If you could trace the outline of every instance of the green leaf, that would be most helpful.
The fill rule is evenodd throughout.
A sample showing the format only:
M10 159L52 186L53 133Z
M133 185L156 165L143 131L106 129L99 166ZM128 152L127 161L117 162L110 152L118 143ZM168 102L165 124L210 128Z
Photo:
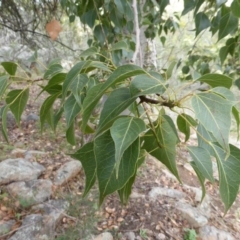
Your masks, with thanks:
M225 46L221 48L219 52L219 55L222 66L224 62L225 61L227 56L229 52L229 48L226 46Z
M64 112L66 120L67 126L68 129L73 122L75 118L79 113L81 109L81 108L76 100L74 95L70 95L66 101L64 105Z
M78 62L78 63L74 65L74 67L69 71L63 84L63 88L62 99L64 100L71 85L77 79L79 74L83 72L91 63L91 61L81 61L83 62Z
M97 52L97 48L95 47L91 47L81 53L80 56L81 57L88 57L94 55L95 55L99 52Z
M144 121L138 118L130 117L122 117L124 118L117 119L114 123L110 129L110 132L113 140L115 144L115 150L116 170L117 177L118 179L119 168L121 160L122 157L127 148L137 139L142 132L146 130L145 124Z
M212 142L216 142L216 141L212 133L206 130L206 129L200 122L197 128L197 132L198 146L203 148L209 152L211 156L214 156L214 153L210 144Z
M179 115L178 114L177 120L177 124L179 131L185 134L185 142L187 142L190 136L190 127L192 126L196 126L197 124L197 122L190 116L184 113Z
M54 133L56 130L57 125L61 118L62 114L64 110L62 106L59 110L54 113L53 118L53 127Z
M43 103L40 109L40 118L41 128L41 132L43 129L44 123L46 122L49 117L49 116L51 113L52 107L55 101L59 95L59 93L52 95L47 98Z
M235 119L237 126L237 138L239 141L239 133L240 135L239 131L240 121L239 112L235 106L233 106L232 109L232 113Z
M196 35L197 37L199 33L205 29L211 26L210 20L209 19L205 13L201 12L200 12L196 15L195 20L196 31Z
M203 177L207 179L213 183L214 182L213 171L212 166L211 157L209 153L206 149L200 147L194 146L188 146L187 148L195 164Z
M17 68L17 64L13 62L2 62L1 64L5 70L9 75L14 76L16 72Z
M147 75L147 74L140 75L136 77L131 81L130 85L130 89L132 96L139 97L137 96L142 96L144 95L157 93L161 95L162 94L164 93L167 87L165 86L164 81L161 76L161 75L155 72L152 72Z
M96 181L96 173L97 169L96 158L94 152L94 146L93 142L89 142L82 147L76 152L75 153L70 155L72 157L80 161L81 161L85 174L86 178L85 183L85 189L83 195L84 198L93 186Z
M156 158L166 166L174 175L180 181L176 165L176 144L178 141L178 137L177 139L176 134L172 127L168 122L166 119L165 115L161 115L158 120L154 123L155 128L153 130L151 129L144 135L143 139L144 143L142 148L145 149L150 154Z
M233 14L234 15L239 18L240 18L240 0L233 0L232 4L231 5L231 10Z
M195 0L184 0L184 8L182 14L183 15L187 14L188 12L194 9L195 5L196 5Z
M87 84L89 80L87 76L88 75L82 74L80 74L75 77L75 78L72 82L69 88L72 92L75 97L75 98L80 106L82 105L81 96L84 88Z
M119 88L115 90L114 90L109 96L106 101L101 112L98 127L96 133L97 135L111 127L112 124L116 119L119 115L121 113L128 107L136 100L136 97L132 97L129 88Z
M24 110L28 100L29 94L29 89L17 89L9 92L6 97L6 103L7 103L15 118L19 126L20 123L21 117L21 116Z
M128 200L132 190L132 186L135 181L137 173L137 170L141 165L144 161L146 156L146 152L145 150L141 150L140 153L139 158L138 158L134 175L132 176L124 186L124 187L118 190L119 198L120 196L121 202L124 206L125 205L128 203Z
M1 121L2 125L1 123L2 127L1 125L2 134L6 142L9 143L7 129L7 117L8 107L6 104L3 108L2 106L0 113L1 113Z
M8 76L6 75L4 75L0 77L0 100L5 91L7 87L8 80Z
M222 39L223 38L229 34L234 33L238 28L238 18L234 16L231 12L230 12L226 14L221 18L219 27L218 40Z
M196 173L201 185L202 189L202 196L201 200L202 202L204 198L206 194L205 184L204 186L205 179L201 173L201 172L198 168L195 162L194 161L190 161L190 163L193 168L195 172Z
M110 50L110 51L119 50L125 49L126 50L130 51L130 50L126 42L122 40L123 41L120 41L116 43L113 44Z
M194 81L198 81L206 83L212 87L216 87L221 86L226 88L230 88L231 87L233 83L233 79L227 76L220 74L206 74Z
M63 70L62 66L59 64L52 64L52 66L51 64L45 73L44 76L45 79L50 79L54 77L56 75L62 72Z
M177 63L178 62L175 61L171 62L166 72L166 76L165 74L166 80L170 78L172 75L172 71L173 73L174 68Z
M137 66L131 64L118 67L109 77L105 83L97 85L98 86L93 87L89 90L85 99L84 99L82 111L82 130L84 130L87 124L87 122L94 108L105 92L108 88L118 83L119 83L127 78L146 73L143 69Z
M75 125L73 121L70 126L67 128L66 133L66 138L69 144L73 145L74 146L76 145L75 132Z
M100 194L99 200L99 204L101 205L105 197L110 194L122 188L129 180L135 173L136 163L138 159L140 151L140 143L139 139L135 140L135 141L124 153L120 163L119 172L119 176L120 177L116 178L116 170L115 151L115 147L113 139L111 138L110 131L108 131L103 134L95 139L94 144L94 151L96 159L97 165L97 175Z
M233 106L236 102L236 99L234 93L228 89L224 87L217 87L212 89L209 91L220 95L226 99L233 103Z
M195 95L192 99L192 105L194 109L197 118L204 126L208 131L212 132L213 136L215 137L217 141L225 150L229 150L228 140L229 136L230 129L231 123L231 116L232 103L218 95L213 93L200 93Z
M219 180L220 192L221 198L225 206L225 213L227 212L235 200L237 196L239 190L240 178L240 149L232 145L230 145L230 155L220 147L216 145L212 144L212 147L215 153L215 156L217 161L219 176Z
M48 85L48 87L60 84L63 82L64 82L65 79L67 74L65 73L59 73L55 75L51 78L46 86L47 87Z

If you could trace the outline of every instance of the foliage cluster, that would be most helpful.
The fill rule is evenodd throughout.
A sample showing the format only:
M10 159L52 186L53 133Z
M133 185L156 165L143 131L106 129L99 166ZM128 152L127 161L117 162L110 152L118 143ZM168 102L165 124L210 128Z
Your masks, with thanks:
M49 94L40 109L40 122L43 131L46 121L55 132L59 119L64 115L67 127L66 132L66 139L73 145L78 145L74 134L76 127L80 128L83 134L93 134L92 141L86 143L82 141L80 149L71 155L81 161L86 175L85 196L97 181L99 190L99 203L101 204L106 196L117 191L123 204L127 203L138 169L145 159L146 155L150 154L163 163L180 182L176 161L176 153L178 145L181 141L178 135L178 130L185 135L185 145L192 159L190 163L197 175L202 186L203 192L202 199L205 194L205 181L214 182L212 163L213 159L217 162L219 177L220 194L226 211L231 207L238 193L240 181L240 149L228 143L232 117L235 121L239 131L240 120L236 97L231 90L234 81L230 76L200 70L198 78L177 89L170 85L168 81L171 71L161 72L153 70L149 71L140 66L131 63L125 64L137 52L137 36L134 37L134 31L139 22L140 27L145 27L145 37L150 38L176 31L178 27L176 18L165 18L164 12L169 0L153 1L146 0L143 4L138 5L139 18L136 23L136 8L132 7L132 1L123 0L87 1L74 1L62 0L61 4L68 14L70 21L74 21L76 15L86 25L93 29L93 39L88 40L89 48L81 53L80 60L70 71L66 73L59 62L51 62L43 77L47 81L42 86L42 91ZM197 37L203 30L210 29L213 34L218 33L218 41L232 33L233 38L229 38L225 46L219 51L222 63L229 53L232 57L237 49L239 12L234 10L240 5L240 0L234 0L231 7L227 7L224 1L185 0L182 15L193 11ZM7 140L6 118L7 112L10 108L18 124L28 100L29 90L34 81L27 80L24 88L11 90L7 87L12 83L16 84L15 77L17 65L11 62L3 62L2 65L7 73L0 77L0 97L6 100L1 112L3 137ZM185 87L199 82L209 85L209 90L203 92L195 91L187 92L183 91ZM190 146L188 142L191 131L195 131L197 135L198 146ZM177 115L176 124L168 114L170 110ZM100 115L96 117L93 111L101 105ZM158 111L157 117L150 113L152 108ZM191 102L191 115L187 109ZM55 106L55 102L60 102L59 108ZM189 64L189 68L194 68L194 64ZM106 102L102 103L102 98L106 98Z

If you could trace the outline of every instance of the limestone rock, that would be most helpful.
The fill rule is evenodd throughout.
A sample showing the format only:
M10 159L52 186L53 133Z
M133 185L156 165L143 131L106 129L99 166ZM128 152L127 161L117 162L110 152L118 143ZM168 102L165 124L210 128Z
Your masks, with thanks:
M66 163L59 168L56 173L54 180L54 184L59 186L65 183L70 179L74 177L81 171L82 167L81 162L77 160L73 160L71 161Z
M225 231L221 230L218 229L213 226L205 225L207 226L204 226L199 229L199 233L198 236L199 236L201 240L236 240L231 234Z
M33 214L26 216L23 220L21 228L11 237L10 236L9 240L47 240L51 239L52 236L47 235L46 232L47 232L43 221L43 216L39 214Z
M9 184L7 188L10 194L11 195L17 198L20 202L21 203L22 202L28 205L27 207L35 204L40 203L48 199L49 199L52 194L52 182L49 180L40 179L38 180L34 180L25 182L21 181L22 182L16 182Z
M0 163L0 170L1 168L0 175L0 185L18 181L28 181L33 180L38 178L38 177L45 169L43 166L35 162L31 162L25 159L19 158L15 159L8 159L1 162Z
M175 206L179 211L181 213L182 217L186 219L192 227L197 228L201 227L207 224L208 223L208 219L199 212L197 208L193 207L190 205L186 203L182 202L177 202Z
M181 198L185 198L186 194L182 192L174 189L171 189L159 187L155 187L148 193L150 194L148 194L150 198L155 199L159 196L165 196L178 199Z
M0 222L0 236L6 234L10 231L11 231L11 229L16 222L15 220L11 220L4 222Z
M95 237L94 240L113 240L113 236L108 232L103 232L105 233L102 233Z
M124 237L128 240L135 240L135 233L131 231L130 232L126 232L124 235Z
M36 205L32 207L32 210L40 210L42 214L43 213L45 217L44 220L47 225L54 229L55 229L56 225L60 222L64 214L67 210L69 206L69 204L67 201L63 200L50 200L40 204Z

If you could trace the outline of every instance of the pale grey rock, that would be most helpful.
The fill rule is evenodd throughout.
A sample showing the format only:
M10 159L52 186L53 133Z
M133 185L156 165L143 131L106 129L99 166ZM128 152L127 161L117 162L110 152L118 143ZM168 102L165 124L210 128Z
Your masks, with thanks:
M23 181L19 182L15 182L8 185L7 188L10 194L18 199L19 199L20 203L25 203L28 207L36 204L41 203L50 198L52 194L52 182L49 180L40 179L38 180L27 181L25 182Z
M103 232L105 233L102 233L95 237L94 240L113 240L113 235L112 237L111 233L107 232Z
M47 154L45 152L34 150L27 150L25 153L25 159L30 160L35 156L39 156Z
M67 201L63 200L50 200L40 204L36 205L32 207L32 210L40 210L43 215L44 215L45 219L45 225L47 222L47 225L53 229L54 229L61 220L66 212L69 206L69 204Z
M131 231L130 232L126 232L124 235L124 236L126 239L127 240L135 240L135 233Z
M2 235L7 234L10 230L11 232L11 229L14 225L16 222L15 220L11 220L1 223L0 224L0 239Z
M166 239L166 237L163 233L159 233L156 237L157 240L162 240Z
M32 214L27 216L23 219L23 221L21 227L13 236L8 239L11 240L50 240L52 236L47 235L46 227L45 227L43 219L43 216L39 214Z
M159 187L155 187L148 193L150 194L148 194L150 198L155 199L160 196L165 196L178 199L181 198L185 198L186 194L182 192L174 189L171 189Z
M81 171L82 167L81 162L77 160L73 160L71 161L70 161L61 166L57 171L54 180L54 184L59 186L69 181L69 179L73 178L74 177Z
M39 120L40 119L38 115L34 113L30 113L26 118L26 120L24 121L29 122L33 121L34 122Z
M178 209L183 218L185 218L189 223L192 227L197 228L202 227L208 223L208 219L200 213L198 209L186 203L182 202L177 202L175 205L176 209Z
M199 229L199 233L198 235L201 240L236 240L231 234L225 231L221 230L218 229L213 226L212 226L207 225L200 228Z
M19 158L15 158L17 159L8 159L1 162L0 163L0 170L1 168L0 175L0 185L18 181L28 181L33 180L38 178L38 177L45 169L43 166L35 162L31 162L25 159Z

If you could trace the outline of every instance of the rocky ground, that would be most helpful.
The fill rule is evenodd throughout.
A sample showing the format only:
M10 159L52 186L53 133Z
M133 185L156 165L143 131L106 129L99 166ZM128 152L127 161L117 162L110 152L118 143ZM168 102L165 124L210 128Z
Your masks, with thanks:
M127 240L142 239L180 239L192 240L196 239L209 240L221 239L223 240L240 239L240 195L230 211L223 217L224 209L219 197L217 172L215 172L216 183L212 185L206 181L207 195L201 204L201 190L199 182L189 166L188 161L189 157L183 145L179 146L178 157L178 167L183 184L178 183L176 179L166 170L164 166L154 159L149 157L138 172L138 176L131 195L128 206L122 206L116 194L108 197L100 209L97 204L97 188L93 190L85 199L81 198L84 188L84 174L80 162L72 159L65 154L75 150L70 146L66 144L65 137L61 132L54 136L49 130L39 135L38 117L28 105L28 110L22 120L22 129L17 128L10 113L8 117L10 146L0 138L0 240L24 240L56 239L61 240L100 239L123 239ZM192 143L196 141L193 136Z

